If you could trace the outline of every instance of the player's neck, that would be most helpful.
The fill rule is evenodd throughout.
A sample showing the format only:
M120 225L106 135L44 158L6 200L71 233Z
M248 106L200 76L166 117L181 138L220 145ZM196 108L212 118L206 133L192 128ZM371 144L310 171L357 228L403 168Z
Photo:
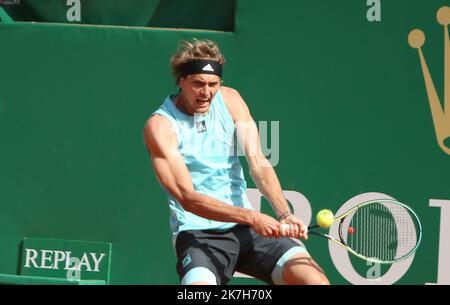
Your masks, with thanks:
M175 105L179 110L185 114L189 115L193 115L193 112L188 110L186 100L182 94L181 91L176 97L175 101Z

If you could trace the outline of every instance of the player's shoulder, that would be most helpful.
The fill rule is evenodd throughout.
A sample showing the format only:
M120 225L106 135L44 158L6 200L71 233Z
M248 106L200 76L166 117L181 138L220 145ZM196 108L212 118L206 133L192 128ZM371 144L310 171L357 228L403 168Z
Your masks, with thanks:
M148 137L153 138L157 138L162 136L166 136L170 133L172 133L172 126L168 118L158 114L155 114L150 117L147 120L144 126L144 134Z
M232 99L241 98L239 91L233 88L225 86L221 86L220 90L224 98L228 98Z
M162 128L167 127L170 123L168 119L162 115L158 114L154 114L148 118L145 124L145 129L158 129Z
M221 86L221 93L224 100L228 106L237 107L241 107L245 105L246 104L239 92L239 91L233 88L224 86Z
M221 89L222 96L227 107L234 121L240 120L244 117L247 117L249 113L248 107L238 91L233 88L222 86Z

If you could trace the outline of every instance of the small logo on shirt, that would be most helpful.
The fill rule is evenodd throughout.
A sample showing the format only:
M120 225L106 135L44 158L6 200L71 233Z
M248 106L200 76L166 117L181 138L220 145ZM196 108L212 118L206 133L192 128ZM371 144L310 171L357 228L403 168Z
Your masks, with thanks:
M182 265L184 269L188 264L192 262L192 260L190 254L186 255L182 262Z
M214 70L210 64L206 64L208 65L204 66L202 70L205 71L215 72L214 71Z
M207 131L206 122L203 120L201 120L196 122L197 133L202 133Z

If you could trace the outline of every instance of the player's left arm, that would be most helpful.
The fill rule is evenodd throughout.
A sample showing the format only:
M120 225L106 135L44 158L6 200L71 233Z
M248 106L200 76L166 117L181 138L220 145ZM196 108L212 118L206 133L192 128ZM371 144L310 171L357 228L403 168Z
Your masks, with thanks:
M269 202L278 217L285 212L289 210L289 206L283 194L279 180L272 166L262 152L260 142L259 133L256 125L244 100L236 90L226 87L222 87L221 91L235 123L239 143L244 150L246 159L248 163L250 174L257 187L263 195ZM307 238L306 232L307 228L302 221L293 215L286 218L284 222L299 225L291 228L293 237L298 237Z

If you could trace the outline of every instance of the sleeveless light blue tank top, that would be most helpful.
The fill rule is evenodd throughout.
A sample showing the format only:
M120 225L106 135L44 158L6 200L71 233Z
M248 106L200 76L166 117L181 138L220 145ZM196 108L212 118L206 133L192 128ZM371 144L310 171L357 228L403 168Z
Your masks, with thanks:
M215 198L227 204L244 208L253 209L246 195L246 183L235 145L235 125L219 90L213 98L209 112L203 115L198 114L191 116L184 113L175 106L175 94L167 97L164 102L153 114L158 114L167 118L171 123L177 135L179 150L185 162L191 176L195 190ZM225 223L204 218L184 210L180 203L170 194L166 192L170 208L170 228L174 234L187 230L222 229L233 227L237 223Z

